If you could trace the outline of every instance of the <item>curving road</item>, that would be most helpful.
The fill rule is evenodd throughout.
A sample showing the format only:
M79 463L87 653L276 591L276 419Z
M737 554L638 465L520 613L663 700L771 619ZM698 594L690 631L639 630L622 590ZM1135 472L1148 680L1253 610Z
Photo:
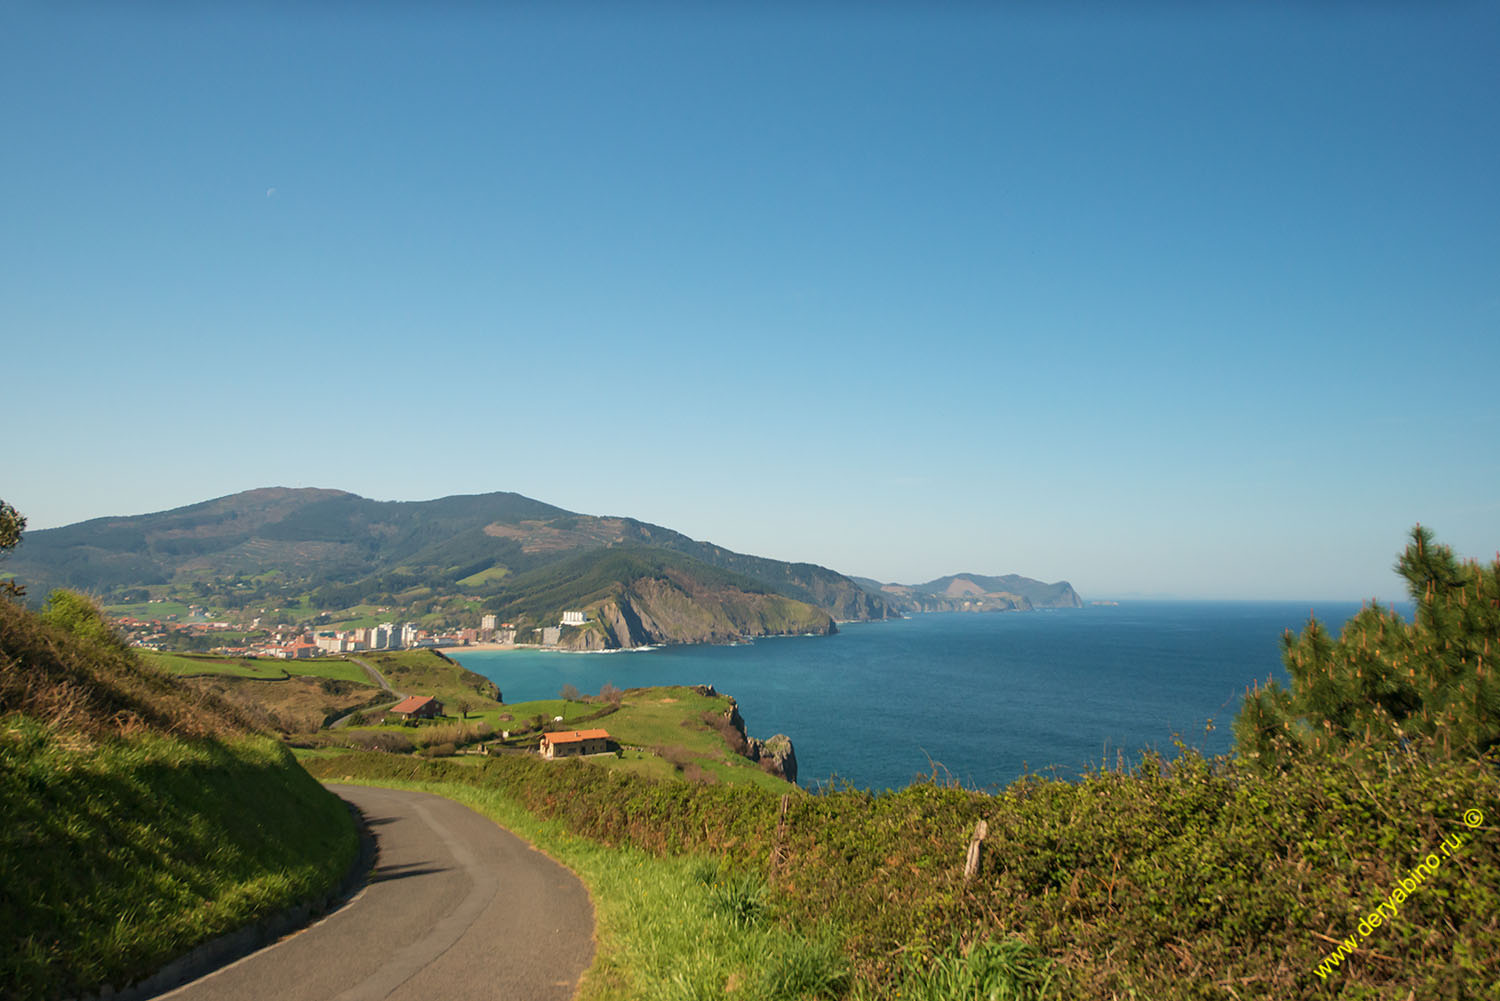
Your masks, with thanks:
M431 1001L435 999L506 999L510 1001L568 1001L592 958L594 917L586 890L572 873L487 819L456 802L428 794L357 786L329 785L331 790L360 809L378 840L379 852L368 883L350 902L317 923L236 962L162 996L177 1001Z

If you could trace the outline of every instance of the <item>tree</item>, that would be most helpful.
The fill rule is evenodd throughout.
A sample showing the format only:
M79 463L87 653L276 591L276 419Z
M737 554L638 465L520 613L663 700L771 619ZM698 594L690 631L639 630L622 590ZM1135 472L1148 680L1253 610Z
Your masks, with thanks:
M1289 691L1274 680L1247 695L1235 723L1236 748L1241 758L1262 766L1274 766L1293 756L1357 742L1411 747L1417 741L1447 753L1480 754L1500 745L1500 687L1495 678L1495 660L1500 658L1500 557L1487 569L1474 561L1459 562L1449 547L1434 544L1432 531L1417 525L1394 569L1406 580L1416 610L1414 623L1373 603L1350 620L1336 640L1314 617L1299 636L1287 631L1282 640L1282 658L1292 683Z
M9 551L18 545L26 525L26 519L9 504L0 499L0 551Z
M559 697L566 701L579 701L581 697L580 691L573 684L569 683L563 685L559 693Z
M601 700L605 701L614 706L618 707L621 703L623 699L623 692L616 686L611 683L605 683L601 688L599 695Z
M474 701L468 698L461 698L456 702L456 707L459 711L461 716L461 720L466 721L468 713L474 709L475 705Z
M26 518L9 504L0 499L0 560L19 544L26 525ZM0 581L0 594L6 594L16 597L24 596L25 589L12 580Z

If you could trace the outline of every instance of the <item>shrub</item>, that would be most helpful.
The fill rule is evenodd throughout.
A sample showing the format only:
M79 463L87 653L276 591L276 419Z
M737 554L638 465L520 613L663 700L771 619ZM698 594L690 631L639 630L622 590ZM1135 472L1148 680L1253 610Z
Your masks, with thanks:
M353 731L348 736L350 745L358 748L398 754L409 754L416 748L408 735L386 731Z
M686 748L674 745L670 746L659 745L652 748L655 754L672 765L675 771L682 772L686 767L694 762L695 758L691 751Z
M734 724L731 718L723 713L710 710L705 710L701 716L701 720L712 729L719 733L733 753L744 756L748 753L748 745L744 736Z
M719 867L698 872L698 879L708 886L712 907L738 928L748 928L762 923L769 914L769 887L764 877L757 872L729 873Z
M836 942L825 937L796 939L787 944L764 971L760 986L764 997L771 998L819 998L836 997L844 994L850 979L848 965ZM955 1000L972 995L952 995Z
M718 780L717 776L706 770L698 762L689 762L682 769L684 777L689 782L709 785L716 784Z

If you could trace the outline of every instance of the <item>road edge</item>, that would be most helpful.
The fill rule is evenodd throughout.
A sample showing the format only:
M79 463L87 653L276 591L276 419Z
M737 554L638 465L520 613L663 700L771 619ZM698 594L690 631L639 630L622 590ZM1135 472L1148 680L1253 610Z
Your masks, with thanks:
M341 881L326 893L262 918L248 925L205 942L166 964L155 973L118 991L106 987L96 994L85 995L78 1001L148 1001L251 954L343 906L363 888L378 856L378 843L363 815L353 804L341 799L355 824L360 847L355 860Z

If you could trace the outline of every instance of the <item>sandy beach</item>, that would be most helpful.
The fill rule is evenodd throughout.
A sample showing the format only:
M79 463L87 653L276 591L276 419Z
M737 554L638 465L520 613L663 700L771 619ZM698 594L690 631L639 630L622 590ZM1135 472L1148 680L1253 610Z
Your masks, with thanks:
M445 653L469 651L505 651L528 648L535 645L524 645L512 643L483 642L464 645L441 646L433 648Z

